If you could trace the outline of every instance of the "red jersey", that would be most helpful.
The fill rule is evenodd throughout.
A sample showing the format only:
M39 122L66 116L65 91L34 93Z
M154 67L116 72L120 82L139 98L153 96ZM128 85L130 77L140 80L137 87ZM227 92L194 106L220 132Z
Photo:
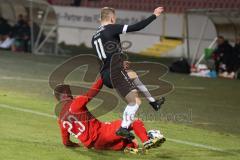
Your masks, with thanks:
M86 106L86 105L99 91L103 84L103 82L101 78L100 77L93 85L89 91L85 94L81 96L79 96L73 99L66 101L62 103L62 107L59 118L58 120L62 135L62 140L64 145L65 145L70 141L69 136L70 134L74 136L79 139L84 146L90 148L92 143L96 140L98 134L98 130L101 126L101 122L94 117L88 110Z

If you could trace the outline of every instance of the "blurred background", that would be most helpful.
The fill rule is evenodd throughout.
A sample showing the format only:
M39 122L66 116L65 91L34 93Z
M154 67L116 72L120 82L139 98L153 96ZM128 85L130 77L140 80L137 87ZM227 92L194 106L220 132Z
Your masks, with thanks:
M91 38L96 29L100 25L98 24L100 8L107 6L117 8L117 23L124 24L133 24L149 16L157 6L164 6L166 12L152 24L142 31L122 36L122 40L129 46L126 52L132 53L136 55L154 57L167 57L173 61L168 62L171 71L190 74L194 76L211 77L215 78L217 76L234 79L239 77L240 51L240 13L240 0L135 0L123 0L119 1L111 0L0 0L0 48L3 50L10 50L14 52L26 52L34 54L46 55L47 54L53 55L70 56L78 54L95 53L91 48Z

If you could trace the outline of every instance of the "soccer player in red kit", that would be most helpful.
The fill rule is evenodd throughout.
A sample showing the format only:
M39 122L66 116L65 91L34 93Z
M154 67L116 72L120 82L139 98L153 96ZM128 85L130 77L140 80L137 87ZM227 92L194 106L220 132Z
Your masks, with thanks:
M102 78L99 78L85 94L75 97L72 96L70 86L65 84L61 84L57 85L54 91L55 96L57 100L61 102L61 109L58 117L58 121L61 131L62 138L62 142L65 146L70 147L78 147L80 144L75 143L70 140L70 134L74 136L87 148L101 149L112 150L128 150L136 152L138 147L136 140L129 139L119 136L115 134L116 130L121 126L121 120L117 120L112 122L102 122L97 119L91 114L87 108L87 104L93 97L97 95L103 84ZM158 146L163 143L165 139L161 139L155 138L153 139L149 138L146 130L142 121L140 120L135 120L132 124L129 130L133 130L140 139L146 149Z

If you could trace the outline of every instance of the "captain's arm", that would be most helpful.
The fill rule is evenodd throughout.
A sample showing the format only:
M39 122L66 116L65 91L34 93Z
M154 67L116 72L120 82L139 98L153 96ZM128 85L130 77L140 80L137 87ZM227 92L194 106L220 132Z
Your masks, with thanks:
M138 31L146 27L147 26L156 19L156 15L152 14L154 15L152 15L145 19L135 24L129 25L125 25L115 24L110 27L112 27L111 32L113 35L126 34L128 32L133 32Z
M138 31L143 29L156 19L157 17L161 15L161 14L164 10L164 8L162 7L157 7L154 11L152 15L145 19L135 24L131 25L127 26L129 25L125 25L123 29L123 33L126 32L131 32Z
M162 7L157 7L154 11L152 15L145 19L137 23L130 25L118 25L120 24L112 25L112 27L113 27L111 31L114 34L124 34L128 32L133 32L138 31L143 29L156 19L157 17L161 15L161 14L164 10L164 8Z
M147 26L157 18L156 15L152 14L152 15L145 19L139 22L132 25L124 25L123 32L124 33L128 32L132 32L139 31L143 29Z

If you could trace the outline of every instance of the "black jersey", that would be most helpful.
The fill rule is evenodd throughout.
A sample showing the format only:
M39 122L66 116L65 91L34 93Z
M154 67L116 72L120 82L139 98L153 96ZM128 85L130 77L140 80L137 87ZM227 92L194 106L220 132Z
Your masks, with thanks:
M121 53L122 51L120 38L120 34L127 32L125 30L125 29L127 25L111 24L104 26L100 26L97 31L94 35L92 39L92 43L93 49L94 47L96 51L99 59L103 62L104 66L102 66L102 71L109 68L112 55L117 53Z
M92 40L92 46L96 51L99 58L103 63L102 67L101 72L105 70L110 68L110 64L111 60L113 54L121 54L122 52L120 37L120 34L124 34L128 32L131 32L138 31L144 28L154 20L156 19L156 15L151 15L151 16L144 20L132 25L131 25L109 24L104 26L100 26L95 34L93 35Z

